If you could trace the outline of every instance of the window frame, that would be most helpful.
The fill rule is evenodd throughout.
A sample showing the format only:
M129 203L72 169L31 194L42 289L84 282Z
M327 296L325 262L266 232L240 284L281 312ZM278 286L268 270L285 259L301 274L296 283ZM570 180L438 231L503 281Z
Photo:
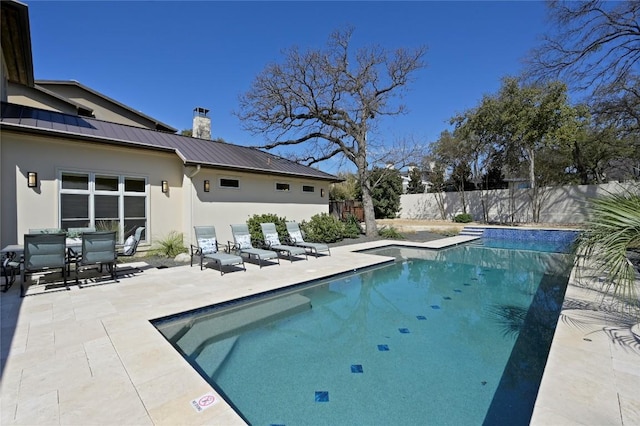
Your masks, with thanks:
M227 176L219 176L217 180L218 188L222 189L235 190L240 190L241 188L241 181L239 177ZM222 180L231 181L235 181L237 182L237 186L230 186L222 185Z
M274 188L276 192L280 192L287 193L291 192L291 183L284 181L276 181L274 184ZM278 187L279 185L286 186L286 189L279 189Z
M88 197L88 218L83 218L79 220L88 220L88 226L92 227L96 227L96 223L101 220L117 220L119 225L118 236L118 240L121 244L127 236L125 233L125 222L127 219L132 220L143 220L145 223L145 228L148 228L150 209L150 191L149 178L146 176L139 176L128 174L122 174L114 172L92 171L63 169L58 171L58 223L60 228L64 229L63 223L72 219L65 220L63 216L63 205L62 198L64 194L85 195ZM117 218L108 218L106 219L96 218L96 196L108 196L117 197ZM125 197L139 197L144 199L144 217L125 217ZM63 188L63 177L66 175L84 175L88 177L88 185L87 189L71 189ZM96 178L117 178L117 190L96 190ZM141 181L145 191L125 191L125 181L129 179ZM143 241L146 241L147 232L144 232L145 237Z

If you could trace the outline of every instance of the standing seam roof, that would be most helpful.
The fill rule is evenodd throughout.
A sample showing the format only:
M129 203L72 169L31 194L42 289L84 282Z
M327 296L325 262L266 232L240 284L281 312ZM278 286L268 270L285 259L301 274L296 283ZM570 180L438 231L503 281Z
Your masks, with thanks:
M318 170L257 149L221 142L200 139L89 118L48 111L26 106L11 104L2 102L0 124L6 128L19 129L23 131L44 131L51 134L83 136L97 139L103 143L113 143L140 148L171 149L182 159L185 164L227 168L310 178L333 181L340 181L336 176Z

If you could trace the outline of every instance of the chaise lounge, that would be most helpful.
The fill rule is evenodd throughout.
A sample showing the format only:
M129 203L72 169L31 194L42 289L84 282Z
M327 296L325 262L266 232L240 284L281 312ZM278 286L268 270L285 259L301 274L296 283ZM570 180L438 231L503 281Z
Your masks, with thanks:
M278 252L271 250L266 250L253 247L251 240L251 236L247 224L236 224L231 226L232 233L234 241L232 249L237 250L240 255L245 255L250 259L252 258L257 259L261 269L264 260L276 259L280 265Z
M296 246L302 247L309 250L317 259L319 252L326 252L331 255L329 246L325 244L308 242L304 241L299 225L295 222L286 222L287 229L291 243Z
M244 263L244 259L240 256L220 251L214 226L194 226L196 241L196 245L191 244L191 266L193 266L193 261L194 257L199 257L200 268L202 271L205 260L210 261L217 265L222 276L224 273L223 267L228 266L239 265L246 271Z
M292 263L295 256L300 256L304 255L306 260L308 258L306 248L281 244L276 227L274 223L261 223L261 227L265 243L271 249L288 256Z

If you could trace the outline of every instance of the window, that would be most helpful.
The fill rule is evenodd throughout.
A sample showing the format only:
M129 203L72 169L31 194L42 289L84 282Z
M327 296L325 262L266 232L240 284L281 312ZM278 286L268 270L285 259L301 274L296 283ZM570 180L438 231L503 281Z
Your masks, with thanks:
M220 187L225 188L239 188L239 181L238 179L224 178L220 178L219 183Z
M290 184L286 183L276 183L275 185L276 191L290 191Z
M89 173L80 173L62 172L60 182L60 228L65 229L72 227L95 227L100 230L117 230L120 242L133 233L138 226L146 227L147 219L147 183L145 178L136 178L120 176Z
M302 187L302 191L307 193L311 193L315 192L315 187L313 186L307 185L303 185Z

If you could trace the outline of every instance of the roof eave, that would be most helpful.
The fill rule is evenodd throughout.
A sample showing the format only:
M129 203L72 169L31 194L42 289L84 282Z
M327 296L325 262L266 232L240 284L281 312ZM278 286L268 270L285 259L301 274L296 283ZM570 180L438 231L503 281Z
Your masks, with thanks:
M273 175L294 178L303 178L307 179L327 181L331 183L336 183L342 181L335 177L326 176L326 177L301 173L294 173L282 171L270 170L257 168L237 166L223 164L196 162L191 161L189 162L185 162L185 166L197 166L199 165L206 168L218 169L242 172L248 172L269 175Z
M3 14L2 19L3 23L2 30L2 47L5 57L8 61L13 61L9 71L9 76L10 81L31 87L34 87L34 77L30 27L29 20L28 5L15 0L3 0L2 3ZM18 56L9 57L10 53L18 54Z

